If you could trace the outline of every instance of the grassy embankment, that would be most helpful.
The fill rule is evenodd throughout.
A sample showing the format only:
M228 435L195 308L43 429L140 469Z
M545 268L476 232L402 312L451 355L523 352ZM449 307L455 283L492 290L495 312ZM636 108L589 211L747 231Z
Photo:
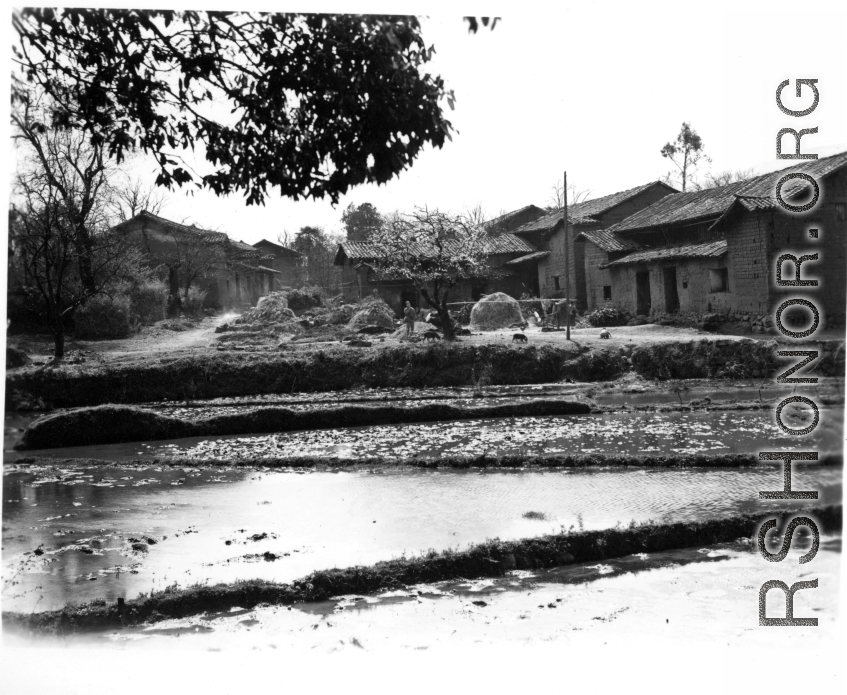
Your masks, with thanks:
M589 403L563 399L537 398L529 401L508 404L475 405L428 404L408 406L382 404L364 405L350 404L305 410L297 410L280 406L245 408L244 412L194 419L164 415L147 408L124 405L108 405L80 408L47 415L37 420L28 428L15 448L24 450L148 441L187 437L236 435L380 425L493 418L559 416L606 412L654 412L735 411L758 410L772 407L771 403L764 401L721 402L704 404L640 404L627 409L617 406L593 407ZM819 405L839 405L841 400L819 400Z
M513 541L489 540L460 551L429 552L417 557L402 557L373 565L317 571L288 585L260 580L239 581L232 584L198 585L182 589L174 587L129 601L123 610L102 600L49 612L33 613L3 612L3 622L6 629L44 634L69 634L75 632L116 628L125 623L134 624L228 610L234 607L250 609L262 604L281 605L320 601L344 594L372 594L422 583L501 576L513 569L541 569L581 562L594 562L643 552L648 553L727 542L741 538L755 538L761 521L775 514L743 514L701 521L660 524L650 522L598 531L567 532ZM839 505L817 509L780 510L778 515L784 519L798 512L815 518L822 533L841 533L843 508Z
M776 357L777 342L771 340L706 340L650 344L640 347L614 345L598 349L580 348L577 344L528 346L452 344L385 346L358 350L339 346L310 352L208 353L170 357L150 357L111 364L107 362L64 366L59 368L18 370L7 374L6 410L26 409L26 404L40 402L49 407L73 407L115 403L133 403L214 398L255 394L334 391L357 388L426 387L553 383L569 379L577 381L608 381L631 371L650 379L727 378L769 377L786 361ZM845 363L841 341L830 341L818 363L816 375L842 375Z
M163 415L151 410L132 406L108 405L77 409L49 415L35 422L27 429L16 449L35 449L142 441L197 436L214 436L322 429L327 428L485 418L588 414L592 410L587 403L565 400L538 400L527 402L484 406L458 406L446 404L429 404L406 407L386 405L346 405L305 411L281 407L265 407L198 420L190 420Z

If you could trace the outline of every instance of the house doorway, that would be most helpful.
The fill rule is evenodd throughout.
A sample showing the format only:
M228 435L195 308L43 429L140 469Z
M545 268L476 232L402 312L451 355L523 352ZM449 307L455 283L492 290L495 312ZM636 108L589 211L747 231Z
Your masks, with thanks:
M636 272L636 293L637 315L649 315L651 307L651 301L649 271Z
M482 297L486 290L487 283L485 279L476 279L472 280L471 287L471 297L474 302L479 301Z
M419 308L419 298L417 290L413 288L408 289L403 289L401 292L401 296L400 311L401 315L407 301L415 308Z
M680 307L679 298L677 288L676 267L663 268L665 307L666 312L672 314L678 312Z

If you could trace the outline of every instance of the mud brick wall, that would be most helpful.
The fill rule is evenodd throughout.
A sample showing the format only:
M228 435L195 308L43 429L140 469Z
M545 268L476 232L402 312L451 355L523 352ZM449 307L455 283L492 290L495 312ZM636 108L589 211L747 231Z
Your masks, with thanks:
M768 243L773 231L773 211L766 210L747 213L740 216L734 224L727 228L726 236L728 248L727 257L731 259L733 268L729 279L733 297L730 310L766 314L770 306L769 285Z
M589 308L590 297L596 292L596 287L589 278L588 259L584 257L582 244L574 242L576 235L583 231L605 229L648 206L669 194L670 190L657 185L598 216L598 222L593 224L569 225L569 264L571 297L575 298L579 309ZM543 248L550 251L550 255L539 263L539 285L542 297L565 296L565 237L561 223L556 229ZM556 291L554 277L559 276L560 291ZM599 290L602 299L602 284Z
M616 295L621 295L620 291L616 292L613 287L611 300L604 299L604 286L613 286L611 273L611 269L599 269L599 265L605 263L609 260L607 253L591 242L578 242L575 246L584 248L584 261L587 295L586 310L591 311L607 306L619 306L627 310L625 297Z
M772 213L772 227L768 240L768 265L769 310L773 311L780 302L790 297L808 296L822 312L825 325L845 326L845 283L847 279L847 220L839 218L839 205L847 206L847 171L843 170L819 182L820 199L815 208L807 213L792 214L779 210ZM798 257L816 252L820 255L818 261L808 261L803 264L803 279L818 279L820 283L817 288L778 288L775 283L775 261L782 253L792 253ZM786 278L790 278L794 271L794 263L786 263L784 269ZM808 232L810 228L818 229L818 240L811 239Z

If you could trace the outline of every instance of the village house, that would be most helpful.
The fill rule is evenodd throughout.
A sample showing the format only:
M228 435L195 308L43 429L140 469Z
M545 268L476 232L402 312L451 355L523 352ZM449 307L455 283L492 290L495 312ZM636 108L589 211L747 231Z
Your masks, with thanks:
M588 304L588 287L585 273L584 246L574 243L575 236L584 231L603 230L676 191L665 183L654 181L635 188L568 206L568 233L566 238L561 210L549 212L515 229L514 233L536 247L536 252L531 256L515 260L512 264L525 263L532 266L537 275L536 295L543 297L564 297L566 293L565 281L566 243L567 238L569 261L570 294L578 311L584 311Z
M785 290L775 285L773 263L780 252L799 255L818 252L821 259L803 264L804 277L819 278L822 287L843 287L847 264L845 208L847 204L847 152L829 157L795 163L786 169L712 189L671 194L603 230L583 230L577 235L575 247L582 248L589 310L611 305L634 315L660 320L667 318L701 320L706 313L749 323L751 328L765 330L777 300L784 298ZM819 182L822 197L810 213L788 213L778 203L775 196L777 180L792 171L808 173ZM845 298L842 292L823 292L814 299L830 325L844 326ZM782 192L784 200L809 198L808 188L795 182L785 185ZM785 276L794 278L794 264L786 263ZM814 239L809 229L820 230Z
M294 249L263 239L252 246L261 251L266 259L263 263L279 273L273 278L274 290L283 290L295 288L300 286L305 262L305 256Z
M274 259L273 255L243 242L231 240L225 233L177 223L144 210L112 228L110 233L123 234L143 251L150 266L159 269L172 292L184 293L186 285L198 287L206 291L205 306L218 309L253 304L277 285L275 279L281 272L269 266Z
M534 266L528 269L524 263L513 267L510 262L533 253L537 250L524 240L510 233L503 233L486 238L486 248L488 264L493 271L490 277L463 281L451 290L450 298L452 302L477 301L486 293L503 292L515 297L532 293L537 277ZM374 244L367 242L346 241L339 244L334 262L343 269L342 285L344 302L355 302L376 292L390 307L399 313L407 300L415 307L421 307L422 299L412 282L404 279L390 280L375 278L371 263L379 257L379 250Z

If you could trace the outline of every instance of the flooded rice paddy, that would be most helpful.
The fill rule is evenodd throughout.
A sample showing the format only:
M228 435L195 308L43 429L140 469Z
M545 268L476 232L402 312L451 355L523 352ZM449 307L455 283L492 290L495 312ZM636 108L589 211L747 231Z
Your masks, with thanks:
M514 472L387 470L303 473L211 467L181 469L139 466L57 468L6 465L3 482L3 610L51 610L72 602L133 596L166 586L256 578L290 581L317 569L365 564L435 549L461 548L488 538L515 539L565 530L606 528L636 520L694 520L733 512L780 508L778 502L758 501L758 491L778 488L782 479L780 466L735 470L591 470ZM820 505L838 503L842 496L840 467L796 466L794 489L818 489Z
M6 461L39 455L117 460L164 457L230 461L250 459L310 456L325 458L382 457L391 461L413 457L474 456L501 454L533 455L604 454L663 455L709 453L742 453L763 450L788 450L796 447L795 438L785 433L775 424L771 410L748 411L618 412L579 416L502 418L345 428L266 434L205 437L17 452L6 449ZM840 451L843 445L843 408L821 409L821 424L804 439L804 447L824 452ZM786 412L784 416L786 423L795 428L809 420L807 411Z
M6 414L3 492L3 610L51 610L72 602L133 596L166 586L256 578L291 581L318 569L373 563L406 554L461 547L490 538L514 539L571 529L606 528L636 520L692 520L733 512L777 508L779 503L759 502L758 491L780 486L780 466L735 470L426 471L409 468L313 472L233 468L226 461L311 455L319 459L381 457L390 460L458 455L654 454L731 453L796 449L796 441L776 427L771 407L757 411L617 412L582 416L507 418L347 428L15 452L10 449L36 414ZM400 405L425 402L490 403L577 395L573 384L488 388L481 399L468 389L383 389L351 394L311 394L224 399L198 404L156 404L159 411L192 419L274 404L310 408L365 401ZM819 489L819 504L838 503L842 496L840 467L796 466L794 489ZM592 396L598 404L634 406L706 397L721 401L720 393L694 387L681 396L679 392L643 393L600 392ZM823 452L841 450L843 407L822 409L820 424L803 445ZM105 459L114 465L65 467L14 465L16 458L39 455ZM175 468L157 466L157 458L209 460L210 466ZM727 399L754 398L751 386L723 389ZM808 419L808 412L786 410L786 422L796 427Z

